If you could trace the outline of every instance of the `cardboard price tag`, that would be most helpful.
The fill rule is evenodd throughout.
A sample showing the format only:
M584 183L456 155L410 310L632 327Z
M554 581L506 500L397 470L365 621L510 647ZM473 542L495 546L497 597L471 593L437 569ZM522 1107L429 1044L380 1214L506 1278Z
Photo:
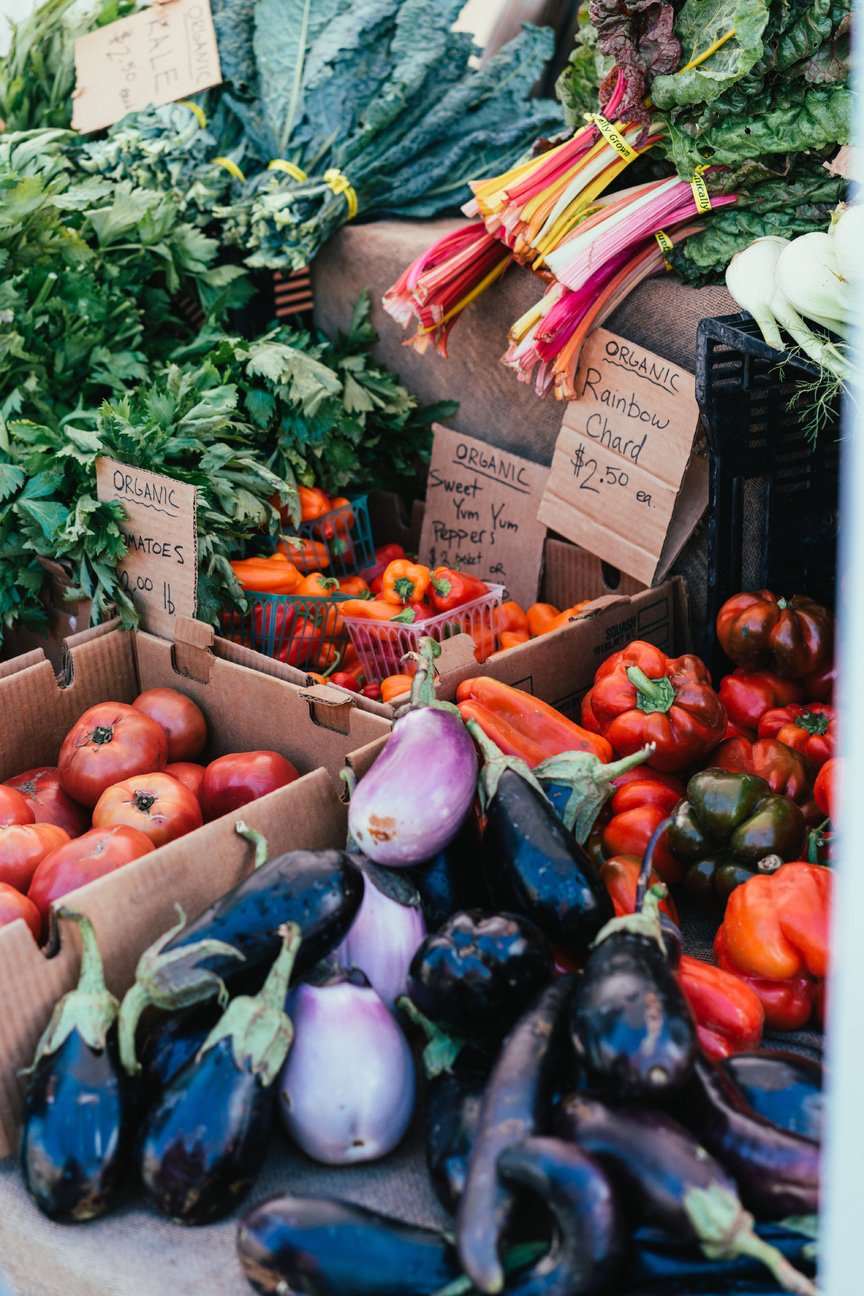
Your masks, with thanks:
M537 521L537 509L547 475L546 468L465 435L436 424L420 543L420 559L432 566L451 566L507 588L511 597L525 607L536 600L546 527Z
M139 613L144 628L172 640L177 616L194 618L197 604L197 570L196 487L143 469L127 466L107 457L97 460L97 496L103 502L119 501L127 514L121 528L128 541L129 553L118 567L121 588L129 595Z
M691 453L699 415L693 375L658 356L601 328L591 335L583 350L576 381L578 398L567 405L538 517L550 528L649 586L661 579L674 561L707 505L708 464Z
M76 88L73 98L73 128L87 133L117 123L127 113L153 105L163 105L220 83L222 78L215 33L209 0L164 0L79 38L75 42Z

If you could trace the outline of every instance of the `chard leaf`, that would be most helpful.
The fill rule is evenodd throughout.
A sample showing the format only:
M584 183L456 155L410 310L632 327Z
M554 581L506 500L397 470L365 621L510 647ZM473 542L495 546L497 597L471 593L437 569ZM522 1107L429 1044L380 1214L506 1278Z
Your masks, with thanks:
M651 91L654 104L662 110L677 106L711 101L749 72L763 54L762 37L769 20L769 8L765 0L687 0L675 19L675 33L682 47L682 64L686 64L733 29L735 34L705 61L695 68L655 77Z
M46 500L22 499L19 504L19 509L37 524L46 540L51 541L55 534L64 524L68 515L68 508L59 502Z

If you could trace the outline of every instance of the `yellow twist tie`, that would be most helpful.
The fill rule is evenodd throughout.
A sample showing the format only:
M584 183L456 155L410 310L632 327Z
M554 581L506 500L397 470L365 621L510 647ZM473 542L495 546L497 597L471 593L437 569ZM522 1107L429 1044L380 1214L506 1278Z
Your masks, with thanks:
M698 214L705 214L713 208L704 173L707 168L704 164L696 167L693 179L691 181L691 187Z
M356 192L346 176L337 168L331 168L324 172L324 180L335 195L344 195L348 206L348 221L352 220L358 213L358 202Z
M589 114L584 114L585 120L594 124L606 140L612 147L626 162L630 162L639 156L639 152L630 145L616 127L600 114Z
M299 182L302 182L308 179L308 175L302 168L288 161L281 159L274 159L268 165L268 170L283 172L287 174Z
M202 129L206 127L207 123L205 114L202 108L193 102L184 99L176 101L179 105L187 107L196 117Z
M246 177L237 164L232 159L225 157L217 157L212 160L212 164L221 166L231 175L242 182L245 182Z
M668 258L668 254L673 250L674 245L671 239L663 229L655 231L655 238L664 257L665 266L668 272L672 270L672 266Z

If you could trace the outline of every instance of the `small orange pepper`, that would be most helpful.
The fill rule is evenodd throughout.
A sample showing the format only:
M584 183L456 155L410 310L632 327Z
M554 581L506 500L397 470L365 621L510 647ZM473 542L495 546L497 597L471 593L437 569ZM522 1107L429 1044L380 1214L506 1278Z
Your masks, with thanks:
M415 563L408 559L397 559L389 563L383 574L382 587L382 595L384 600L401 607L407 604L422 601L431 582L432 573L428 567Z
M589 600L583 600L560 613L543 627L538 633L541 635L555 631L569 624L571 620L578 616L583 609L588 606Z
M301 573L310 574L330 567L331 559L328 547L324 542L297 536L283 535L277 545L277 553L289 558Z
M324 535L327 540L331 540L338 536L343 539L347 539L348 532L354 528L355 518L351 501L346 497L333 497L330 503L331 511L344 510L332 520L326 523L324 529Z
M295 592L302 578L295 565L283 555L275 555L267 558L252 558L232 561L231 565L238 582L244 590L254 592L287 595Z
M338 585L340 593L354 597L359 597L370 592L368 583L360 575L351 575L338 578Z
M297 489L301 507L301 521L309 521L316 520L332 509L331 501L324 491L317 488L311 488L300 485Z
M327 576L320 572L315 572L304 577L300 582L295 592L297 596L331 597L334 592L339 592L339 583L335 578Z
M560 615L560 609L551 604L543 603L535 603L526 610L526 617L530 634L535 637L543 633L544 628L554 619Z
M405 674L397 674L381 679L381 702L388 703L394 698L410 692L412 685L412 676Z
M511 600L501 604L496 613L494 620L495 628L499 636L507 632L524 632L529 638L531 633L526 613L519 604Z
M341 614L348 617L354 617L367 620L388 621L399 615L399 611L392 602L388 602L382 599L358 599L345 600L340 606Z
M499 637L500 650L503 651L530 641L531 637L529 631L512 630L500 632Z

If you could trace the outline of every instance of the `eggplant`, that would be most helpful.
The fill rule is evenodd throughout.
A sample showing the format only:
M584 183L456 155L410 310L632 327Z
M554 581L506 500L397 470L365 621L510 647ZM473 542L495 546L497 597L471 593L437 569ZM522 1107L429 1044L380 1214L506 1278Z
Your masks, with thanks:
M408 990L413 1005L439 1028L467 1037L500 1041L554 974L554 957L548 941L530 920L513 913L490 914L474 910L455 914L439 930L425 939L411 961Z
M407 1130L413 1114L417 1081L412 1054L398 1023L360 972L339 970L319 986L304 984L293 990L289 1003L298 1038L279 1079L279 1112L291 1138L313 1159L329 1164L344 1165L381 1158L398 1145Z
M729 1076L703 1055L696 1062L691 1079L675 1100L675 1114L723 1164L735 1179L743 1202L758 1218L769 1220L813 1214L818 1211L820 1172L820 1149L818 1143L778 1127L754 1112Z
M134 1039L141 1014L149 1006L173 1012L219 996L220 1000L244 978L243 990L260 988L259 970L271 965L282 945L278 928L289 921L298 924L303 938L296 963L296 973L301 976L338 945L349 929L363 897L363 880L347 853L331 849L317 851L297 850L269 859L187 925L183 920L143 952L138 962L135 981L123 1000L118 1021L121 1059L129 1074L138 1072ZM255 986L248 985L249 973L255 974Z
M603 881L585 851L565 827L542 792L521 773L508 766L497 775L494 794L488 799L487 820L482 840L481 868L494 907L522 914L531 919L556 947L572 958L582 957L605 924L614 916L613 905ZM484 778L491 767L486 763Z
M554 1080L567 1042L566 1021L574 978L564 974L547 987L518 1022L504 1044L490 1076L481 1107L464 1190L457 1217L459 1256L466 1272L481 1292L501 1291L505 1277L498 1252L513 1216L515 1200L514 1190L499 1177L497 1169L498 1156L531 1135L545 1132Z
M256 1205L240 1219L236 1245L245 1275L256 1292L286 1296L296 1293L306 1296L431 1296L457 1279L461 1272L452 1244L438 1231L412 1225L354 1204L333 1199L285 1195Z
M475 816L469 815L456 837L444 848L429 859L405 871L417 888L429 931L435 931L456 911L482 907L488 902L479 866L479 851L480 839Z
M575 1046L592 1083L625 1099L661 1097L682 1087L693 1070L698 1044L693 1015L669 965L656 897L649 894L643 914L625 915L609 923L592 949L573 997L571 1027Z
M504 1289L515 1296L604 1296L615 1290L614 1281L623 1264L627 1236L617 1194L604 1168L577 1147L553 1138L530 1138L503 1151L498 1161L498 1171L505 1183L542 1201L553 1221L553 1241L549 1250L530 1271L514 1275Z
M117 1001L106 989L101 959L92 925L86 917L61 908L58 915L78 923L83 947L78 986L59 1001L38 1044L26 1086L19 1156L24 1183L40 1210L51 1219L63 1223L81 1222L102 1216L118 1202L128 1174L137 1101L137 1088L120 1066L116 1040Z
M783 1050L765 1050L751 1053L739 1053L720 1060L719 1065L731 1079L755 1113L783 1129L821 1143L824 1125L824 1108L823 1077L821 1063L811 1058Z
M221 1017L223 1010L214 999L187 1011L166 1016L160 1015L151 1022L138 1049L145 1088L154 1097L160 1094L179 1071L191 1061Z
M406 991L411 960L427 933L418 893L409 879L363 860L357 861L363 877L364 891L362 902L347 935L335 953L335 958L344 966L357 968L365 974L372 987L389 1008L393 1009L396 999Z
M442 851L455 837L468 815L476 792L477 756L456 706L434 700L434 657L440 654L440 645L427 638L421 641L420 661L413 681L410 707L398 716L379 756L353 792L349 807L349 831L364 854L378 864L396 867L415 865Z
M763 1265L746 1254L721 1260L697 1254L693 1247L670 1233L659 1229L643 1227L632 1234L626 1277L627 1288L643 1295L656 1292L658 1296L697 1296L701 1291L715 1296L719 1293L743 1292L750 1296L763 1291L771 1296L776 1292L776 1284L766 1275ZM811 1277L815 1275L812 1238L782 1225L767 1223L754 1225L754 1231L760 1239L780 1251L793 1266Z
M444 1208L454 1214L463 1193L483 1096L494 1058L472 1047L465 1047L449 1068L429 1080L426 1091L426 1161L433 1187Z
M289 981L302 936L296 923L283 927L283 947L257 997L235 996L195 1057L174 1078L146 1116L141 1130L138 1159L141 1181L150 1200L162 1214L187 1225L205 1225L229 1213L254 1185L270 1147L275 1098L274 1083L293 1041L293 1026L284 1009Z
M781 1252L759 1238L754 1231L752 1216L745 1211L731 1176L685 1129L662 1111L612 1106L580 1093L567 1097L557 1108L555 1127L557 1135L569 1139L606 1166L636 1221L657 1225L673 1234L683 1243L699 1246L707 1257L721 1260L744 1254L761 1261L783 1288L803 1296L818 1296L813 1282L793 1267Z

